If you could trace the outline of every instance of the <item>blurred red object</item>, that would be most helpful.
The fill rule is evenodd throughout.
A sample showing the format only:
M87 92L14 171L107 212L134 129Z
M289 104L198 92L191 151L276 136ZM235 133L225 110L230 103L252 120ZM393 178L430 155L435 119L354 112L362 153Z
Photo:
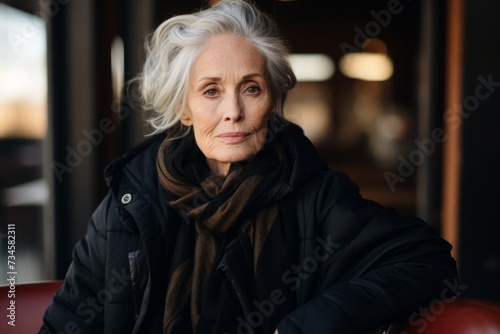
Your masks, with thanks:
M4 313L0 322L0 333L20 333L25 334L38 333L43 323L43 316L47 308L52 302L53 297L55 293L62 285L63 281L56 280L54 281L45 281L4 285L0 286L0 308Z
M435 303L434 308L432 304L427 308L421 308L422 312L414 316L410 316L408 320L392 324L386 334L445 334L449 333L456 334L500 334L500 304L493 302L475 299L458 298L447 303L443 302Z

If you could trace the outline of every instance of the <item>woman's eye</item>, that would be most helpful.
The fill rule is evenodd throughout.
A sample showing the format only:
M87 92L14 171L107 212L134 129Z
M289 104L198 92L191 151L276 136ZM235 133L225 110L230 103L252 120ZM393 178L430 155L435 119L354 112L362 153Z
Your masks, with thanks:
M250 86L252 87L247 88L247 92L251 94L254 94L260 92L260 91L259 87L255 86Z
M207 90L206 90L204 94L208 96L216 96L217 92L216 89L209 89Z

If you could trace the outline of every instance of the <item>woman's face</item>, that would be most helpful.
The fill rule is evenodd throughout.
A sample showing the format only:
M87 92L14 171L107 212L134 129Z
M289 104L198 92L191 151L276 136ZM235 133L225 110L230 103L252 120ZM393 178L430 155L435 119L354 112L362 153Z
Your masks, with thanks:
M195 62L190 75L186 108L181 118L181 122L185 125L193 127L196 143L205 156L210 169L218 175L227 175L231 163L249 159L262 149L267 135L267 124L271 107L271 97L266 79L265 68L265 59L258 49L243 38L230 35L223 35L211 38L203 48Z

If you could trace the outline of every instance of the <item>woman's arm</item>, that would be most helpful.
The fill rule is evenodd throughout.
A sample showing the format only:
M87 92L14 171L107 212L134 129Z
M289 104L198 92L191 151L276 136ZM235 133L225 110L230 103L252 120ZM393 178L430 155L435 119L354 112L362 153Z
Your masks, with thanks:
M44 324L39 333L101 333L103 329L104 308L99 299L98 292L104 290L106 251L106 232L109 215L116 215L112 202L112 197L108 194L91 217L85 237L81 239L75 247L73 253L73 260L67 272L63 286L55 295L52 303L46 311L44 318Z
M416 217L406 217L396 214L393 210L381 207L375 203L361 198L356 187L344 174L328 173L322 181L316 197L310 202L313 222L310 227L311 231L321 231L320 237L340 245L329 257L322 262L318 270L314 296L283 319L278 326L279 333L360 333L409 315L433 300L443 299L449 302L449 298L457 294L461 287L458 281L455 262L450 253L451 245L441 238L431 226Z

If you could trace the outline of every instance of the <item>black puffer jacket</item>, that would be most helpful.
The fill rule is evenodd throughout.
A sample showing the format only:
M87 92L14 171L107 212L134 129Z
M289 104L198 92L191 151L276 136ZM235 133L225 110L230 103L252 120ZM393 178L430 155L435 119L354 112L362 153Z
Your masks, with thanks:
M224 249L224 255L217 264L223 284L220 292L233 295L244 304L225 309L212 310L204 333L272 333L276 326L282 334L305 333L358 333L406 316L435 298L449 297L455 293L458 282L455 263L450 254L450 246L426 223L414 217L399 216L392 210L360 197L357 186L344 174L328 170L299 128L290 124L276 135L294 157L290 179L269 190L266 200L279 203L280 212L269 233L260 255L256 274L260 295L252 294L253 289L245 285L250 271L245 264L251 256L247 241L240 234ZM110 165L106 171L106 177L110 190L91 218L86 235L74 249L73 260L64 283L46 312L41 333L162 333L162 320L169 266L178 227L184 222L161 198L156 168L156 156L162 137L158 136L148 140Z

